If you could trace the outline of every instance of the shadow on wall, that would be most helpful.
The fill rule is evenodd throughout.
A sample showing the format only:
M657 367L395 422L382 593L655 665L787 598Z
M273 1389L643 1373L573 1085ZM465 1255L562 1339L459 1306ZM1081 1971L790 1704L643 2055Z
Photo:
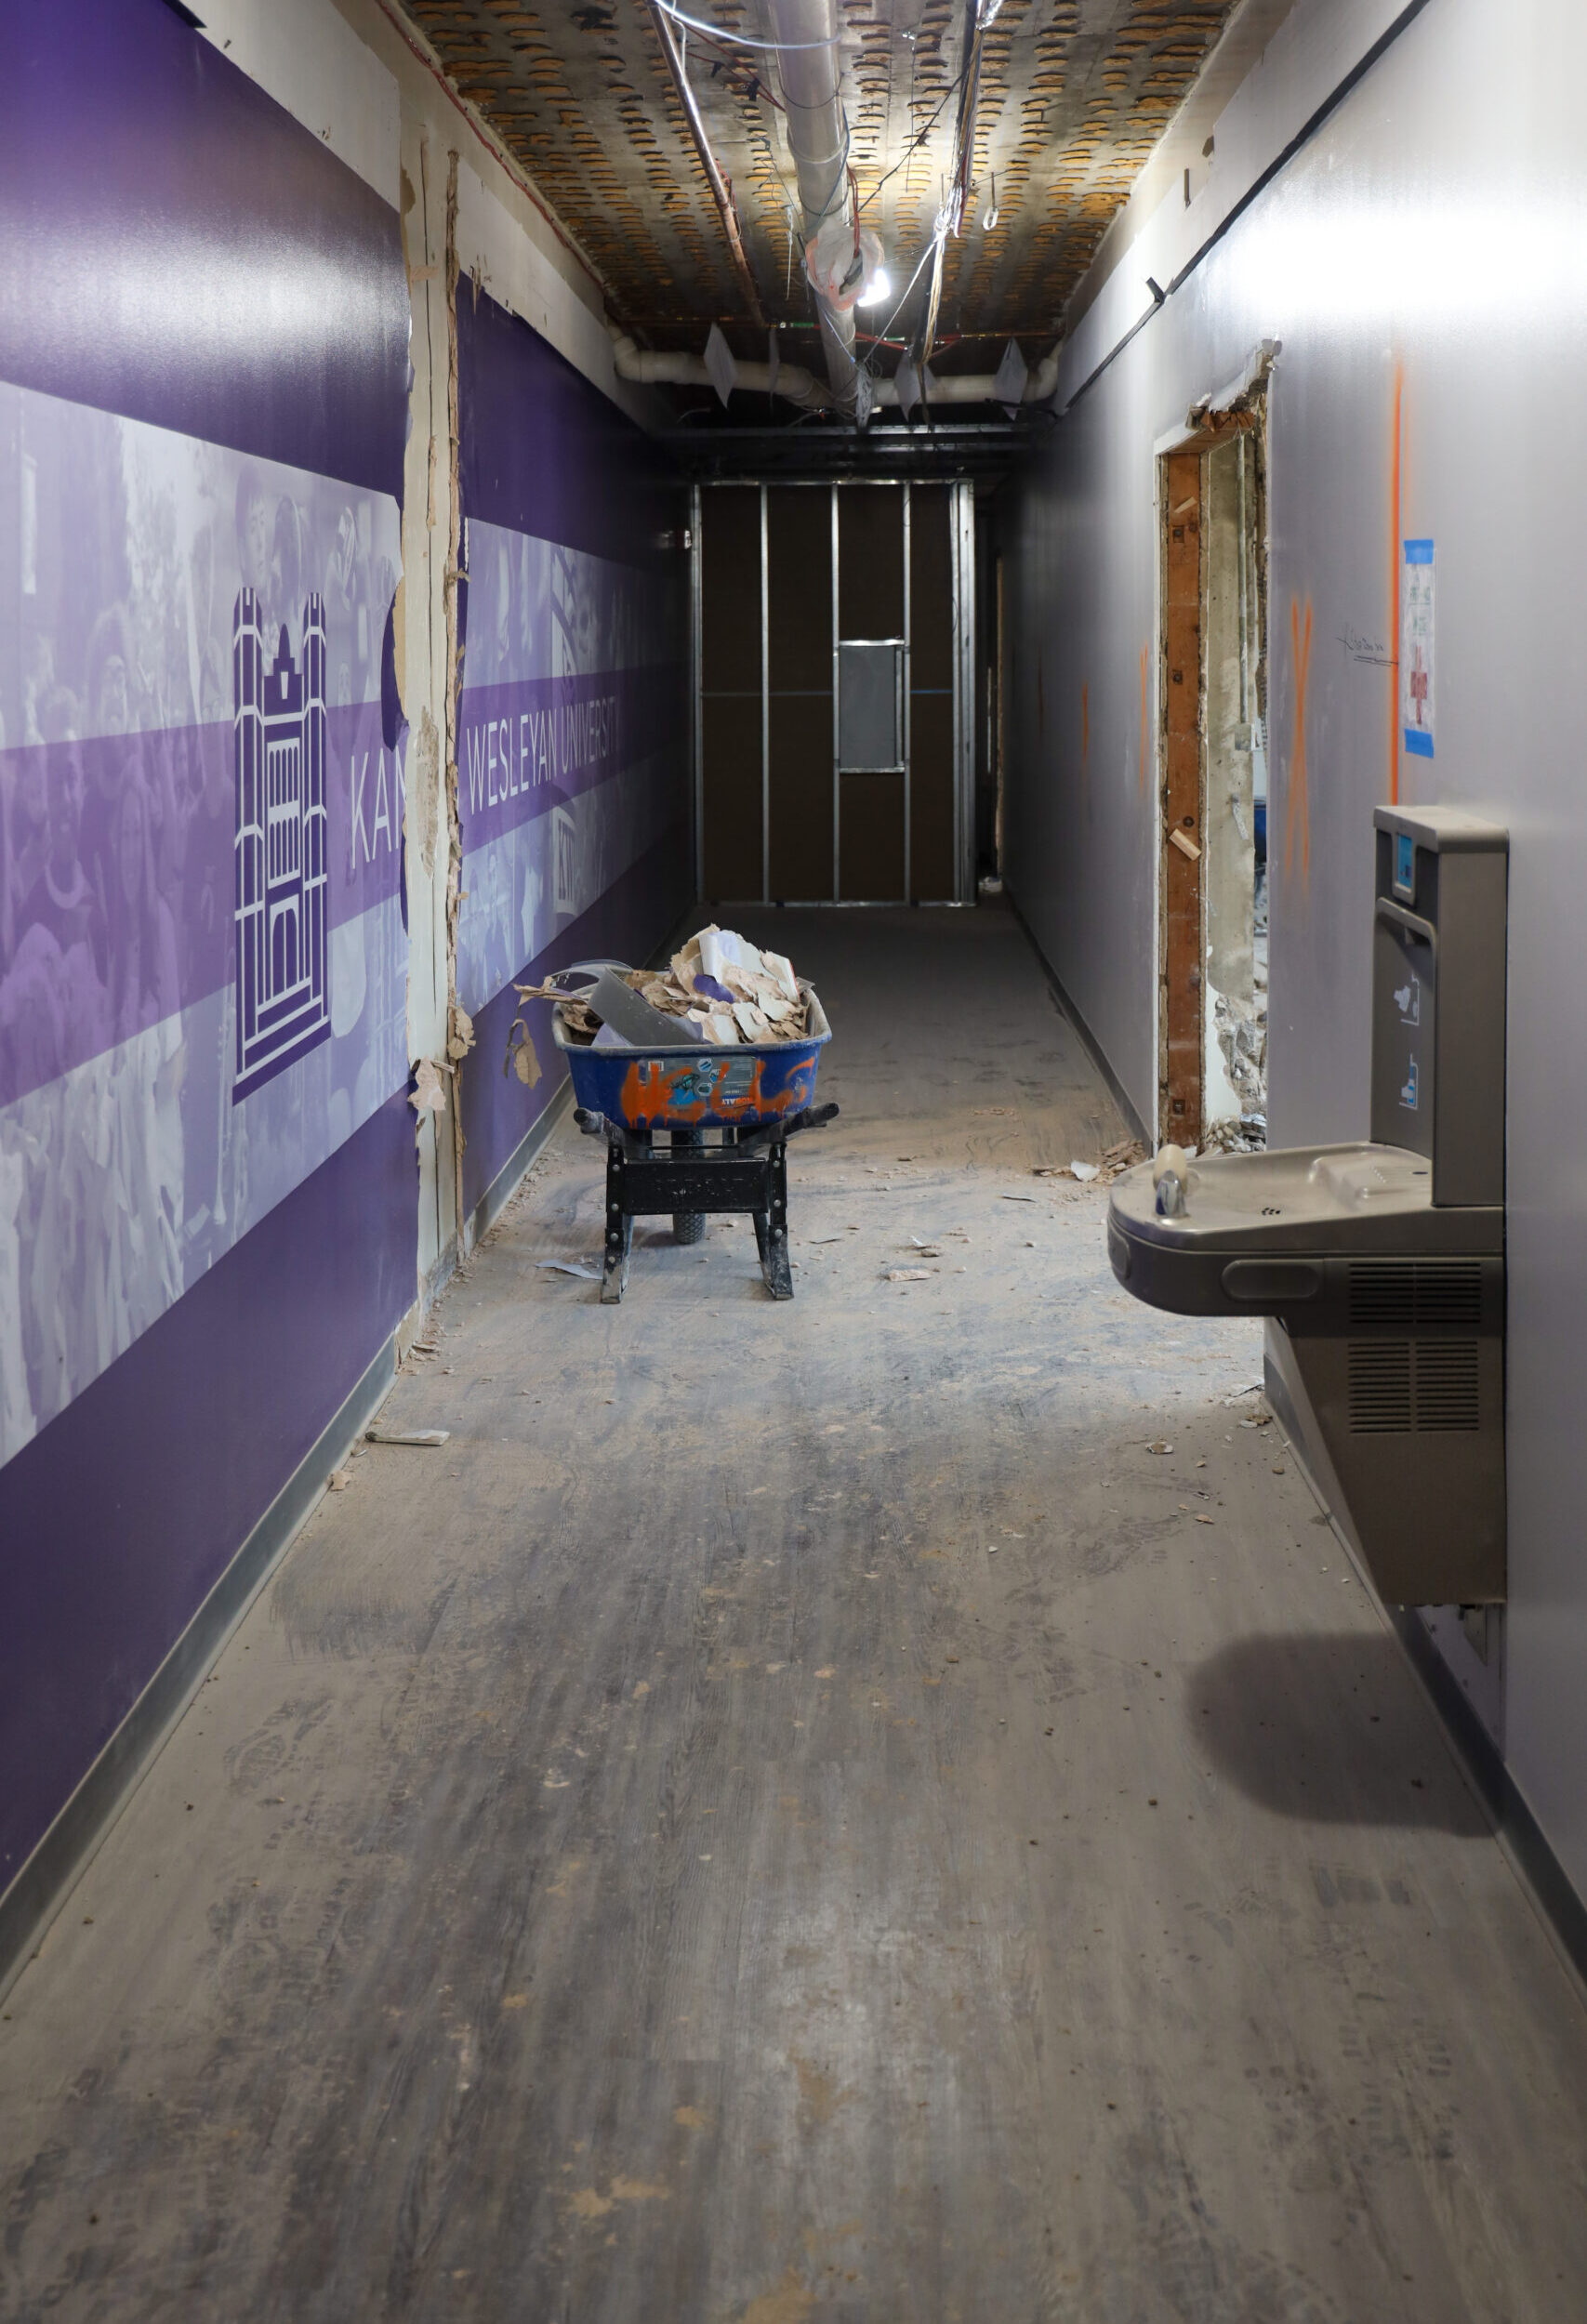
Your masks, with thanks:
M1320 1635L1259 1634L1233 1641L1193 1672L1188 1697L1191 1724L1215 1770L1262 1807L1293 1819L1333 1825L1446 1831L1473 1840L1488 1838L1489 1826L1460 1774L1428 1709L1416 1692L1398 1642L1387 1634L1326 1633Z

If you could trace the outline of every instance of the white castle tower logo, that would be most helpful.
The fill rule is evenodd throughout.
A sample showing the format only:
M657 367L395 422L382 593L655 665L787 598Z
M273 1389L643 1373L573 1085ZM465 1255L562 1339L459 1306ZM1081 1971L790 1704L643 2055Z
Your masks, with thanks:
M301 667L295 665L284 625L268 666L261 610L254 590L244 588L236 601L233 630L236 905L235 908L237 1032L234 1103L327 1037L330 1031L326 789L326 636L323 601L312 595L305 605Z

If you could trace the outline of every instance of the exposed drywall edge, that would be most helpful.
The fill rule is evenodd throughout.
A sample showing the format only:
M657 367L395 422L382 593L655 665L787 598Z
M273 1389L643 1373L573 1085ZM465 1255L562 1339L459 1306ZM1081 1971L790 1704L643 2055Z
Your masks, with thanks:
M1221 117L1224 164L1187 210L1171 191L1143 217L1090 293L1084 310L1061 349L1057 405L1062 414L1104 373L1170 294L1178 289L1267 186L1311 140L1389 47L1427 6L1429 0L1335 0L1330 12L1315 7L1290 11ZM1286 73L1303 94L1268 93Z
M1385 1605L1371 1581L1346 1518L1333 1471L1321 1446L1299 1379L1276 1360L1271 1327L1264 1360L1263 1390L1303 1480L1342 1546L1369 1601L1383 1624L1397 1639L1445 1735L1446 1743L1489 1822L1502 1852L1582 2000L1587 2006L1587 1904L1573 1886L1498 1747L1465 1696L1416 1609Z
M522 206L523 230L555 254L597 309L604 302L605 289L595 268L572 233L482 114L456 91L421 27L396 0L327 0L396 73L407 110L448 137L459 132Z
M1097 1039L1045 954L1017 900L1005 883L1005 900L1032 949L1061 1012L1080 1039L1091 1061L1102 1076L1132 1134L1151 1151L1156 1144L1101 1043Z
M134 1794L236 1629L324 1492L327 1478L378 1410L395 1380L395 1335L390 1336L246 1538L0 1899L0 1997L6 1994L42 1945L49 1927Z
M338 12L319 0L204 0L202 34L394 207L399 204L400 100L396 78Z

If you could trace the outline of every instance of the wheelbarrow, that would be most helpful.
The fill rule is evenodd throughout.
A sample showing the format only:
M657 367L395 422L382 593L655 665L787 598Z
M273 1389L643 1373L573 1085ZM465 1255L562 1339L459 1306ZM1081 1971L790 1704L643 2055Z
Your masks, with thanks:
M800 983L809 1003L809 1030L792 1041L726 1047L688 1040L653 1050L601 1049L569 1038L560 1008L553 1011L553 1038L568 1063L580 1130L607 1143L607 1167L602 1303L617 1303L627 1287L635 1218L671 1215L676 1240L691 1244L702 1238L708 1213L748 1213L753 1220L763 1280L774 1300L793 1298L787 1242L787 1145L790 1138L837 1117L837 1104L813 1104L821 1051L832 1037L814 989ZM572 987L577 970L565 972Z

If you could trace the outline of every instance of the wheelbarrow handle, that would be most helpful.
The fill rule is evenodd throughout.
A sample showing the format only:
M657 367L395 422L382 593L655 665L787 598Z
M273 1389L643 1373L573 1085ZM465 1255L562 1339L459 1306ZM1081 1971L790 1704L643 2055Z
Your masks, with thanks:
M762 1125L742 1133L736 1142L739 1149L765 1142L782 1142L803 1130L820 1129L838 1116L840 1108L835 1102L809 1108L783 1121Z

